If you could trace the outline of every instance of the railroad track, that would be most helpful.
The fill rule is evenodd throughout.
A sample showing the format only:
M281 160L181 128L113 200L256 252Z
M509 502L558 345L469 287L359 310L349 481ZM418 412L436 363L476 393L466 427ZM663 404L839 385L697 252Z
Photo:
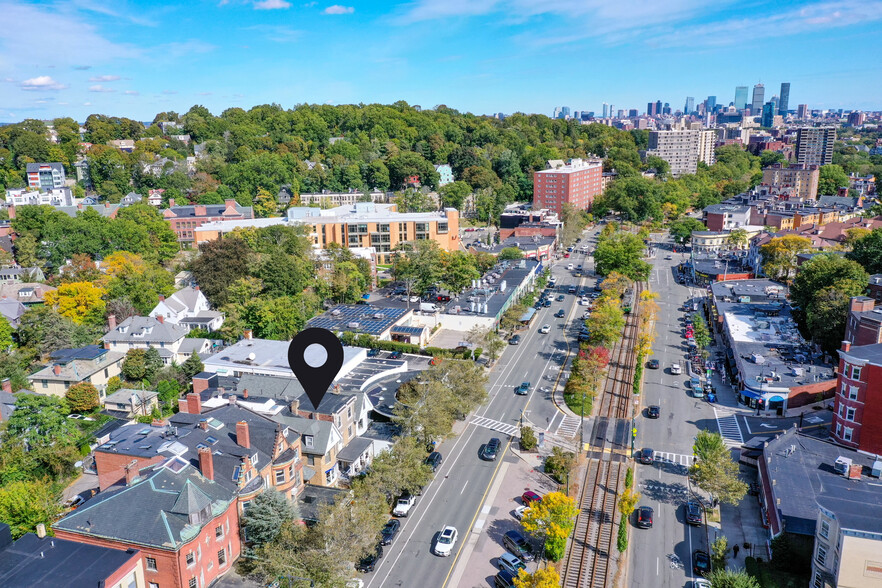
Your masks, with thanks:
M594 447L602 451L603 458L590 460L586 468L585 477L579 502L579 510L563 573L563 588L607 588L612 586L611 559L615 555L617 530L617 501L627 464L612 459L612 451L605 451L609 444L605 434L601 442ZM631 402L638 330L639 295L644 286L638 283L635 287L635 299L633 311L627 318L622 338L613 348L603 392L600 398L598 418L619 421L631 419Z

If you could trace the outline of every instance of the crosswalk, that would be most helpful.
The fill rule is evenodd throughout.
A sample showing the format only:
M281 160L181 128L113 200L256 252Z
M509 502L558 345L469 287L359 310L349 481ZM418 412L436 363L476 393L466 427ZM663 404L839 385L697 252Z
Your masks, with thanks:
M473 417L471 423L478 426L498 431L511 436L519 436L518 426L483 417Z
M649 479L641 482L640 484L643 488L645 492L663 493L668 495L688 497L691 494L689 488L681 484L671 484L659 481Z
M566 437L574 437L578 434L582 419L579 417L570 415L566 415L561 421L556 431L556 434Z
M729 447L740 447L744 442L740 426L735 415L730 415L720 416L716 408L713 408L720 433Z
M655 461L667 462L674 464L678 464L685 467L691 467L695 460L695 455L690 455L656 451L654 457Z

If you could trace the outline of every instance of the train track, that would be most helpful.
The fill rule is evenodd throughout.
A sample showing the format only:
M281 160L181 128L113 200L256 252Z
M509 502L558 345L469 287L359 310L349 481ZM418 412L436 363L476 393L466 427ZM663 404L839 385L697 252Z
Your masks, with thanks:
M622 338L614 347L598 411L595 427L601 427L602 435L592 436L594 454L601 457L589 460L579 502L579 510L563 573L562 587L567 588L607 588L613 585L611 560L614 556L617 525L617 501L627 464L613 457L612 445L627 446L628 440L617 434L617 442L609 443L606 431L612 422L618 431L623 429L630 436L631 403L638 331L639 296L643 285L638 283L635 287L635 302L631 313L627 318Z

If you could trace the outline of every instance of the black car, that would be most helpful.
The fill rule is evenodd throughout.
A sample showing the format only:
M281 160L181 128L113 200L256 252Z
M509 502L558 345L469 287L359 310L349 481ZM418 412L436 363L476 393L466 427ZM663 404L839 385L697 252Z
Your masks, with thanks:
M507 531L503 536L503 546L511 553L524 561L533 561L532 549L526 539L517 531Z
M381 545L390 545L400 528L401 524L398 519L392 518L385 525L381 531Z
M654 450L650 448L642 448L638 454L638 460L643 464L652 464L654 461Z
M508 341L510 345L519 345L521 339L520 335L516 334L511 337Z
M359 561L356 566L357 570L365 573L374 571L377 561L382 557L383 553L382 545L377 544L376 551L366 556Z
M441 453L436 451L434 451L425 459L425 463L431 467L433 472L437 471L441 464L443 459Z
M636 526L640 528L651 528L653 524L653 508L646 506L640 506L636 512Z
M700 550L695 550L693 553L693 571L696 575L705 576L711 571L711 561L707 552Z
M554 317L559 318L564 318L565 314L565 312L563 309L559 309L554 315Z
M688 524L698 526L702 524L703 520L703 507L696 501L688 501L685 506L685 519Z
M545 307L549 307L552 305L552 301L549 299L545 299L543 302L543 306Z
M397 351L394 351L390 354L389 359L400 359L403 355L404 354L400 351L396 350Z
M514 588L514 576L508 570L503 570L498 572L494 578L494 584L495 588Z
M565 296L563 294L559 294L561 295L558 295L556 300L559 302L563 302L565 300Z
M500 438L491 438L482 448L480 455L480 459L487 461L496 461L501 444Z
M659 369L660 365L660 363L658 359L651 359L648 363L648 368L651 369Z
M647 409L647 417L651 419L658 419L660 415L660 407L657 405L650 405Z

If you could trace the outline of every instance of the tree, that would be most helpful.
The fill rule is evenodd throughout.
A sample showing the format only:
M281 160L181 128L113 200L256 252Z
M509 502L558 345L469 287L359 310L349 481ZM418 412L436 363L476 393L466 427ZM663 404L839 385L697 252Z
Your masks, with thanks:
M437 205L433 199L427 193L420 189L416 188L407 188L402 191L396 193L395 203L400 212L429 212L437 210Z
M674 221L669 226L669 233L675 241L681 244L689 242L693 231L701 231L706 230L706 225L697 219L688 216Z
M438 191L441 199L442 206L455 208L462 211L464 207L466 198L472 191L471 186L467 183L463 181L455 181L440 187Z
M89 382L80 382L69 387L65 395L65 398L72 413L78 413L89 412L97 408L100 404L99 394L97 388Z
M48 527L61 511L60 496L55 486L47 480L38 481L17 481L6 484L0 488L0 520L8 524L11 530L13 539L17 539L28 532L35 532L37 524L42 523Z
M560 217L563 224L561 235L561 243L564 247L568 247L574 244L576 240L585 228L587 224L587 220L584 211L578 209L569 203L564 203L562 209Z
M12 339L13 330L7 319L2 315L0 315L0 351L5 353L9 351L13 344L13 337Z
M586 322L590 335L591 342L599 347L609 348L622 337L625 321L624 313L617 299L606 295L598 298L590 317Z
M725 569L726 565L728 548L728 542L726 536L720 536L715 539L711 545L711 570L720 569Z
M821 166L819 171L818 192L819 195L837 195L839 188L843 187L847 188L849 184L848 176L840 165L831 164Z
M738 478L739 466L732 458L730 451L725 445L720 434L703 430L697 435L693 450L696 460L690 470L690 475L693 481L710 495L715 503L723 501L734 505L738 503L747 491L747 485Z
M161 379L157 385L157 391L160 402L165 406L174 406L180 397L181 386L179 382L175 380L171 380Z
M105 303L102 298L106 292L103 288L95 286L90 282L72 282L59 285L58 290L46 292L44 298L46 304L55 308L61 316L69 319L76 324L100 324L104 322Z
M524 258L524 252L520 249L516 247L506 247L501 250L498 258L500 261L509 260L519 260Z
M488 355L488 359L491 364L496 360L500 352L505 348L506 343L498 334L491 330L487 332L487 334L483 343L483 347L486 351Z
M94 342L94 336L88 330L76 325L68 319L58 314L53 308L44 305L30 308L21 316L17 332L19 345L32 349L40 355L44 355L63 348L77 347Z
M194 279L200 286L201 290L215 308L219 308L228 302L226 290L228 286L236 281L249 275L249 266L252 252L242 239L234 237L226 237L218 240L203 242L199 247L199 255L191 262L190 267Z
M543 496L542 501L532 504L525 512L521 521L524 530L542 542L545 546L547 557L553 561L559 561L564 553L558 548L562 538L565 547L566 540L573 528L579 511L574 499L560 492L551 492Z
M711 344L712 340L708 326L703 316L699 313L693 313L693 332L694 340L699 349L705 349Z
M242 520L248 542L255 548L275 540L283 525L298 519L299 515L296 504L286 498L283 494L271 488L259 494L251 503Z
M424 443L412 436L403 436L395 440L391 448L378 454L374 459L371 465L371 472L364 481L370 484L370 488L353 488L357 497L362 492L376 492L385 496L390 503L401 494L406 493L415 494L419 491L431 480L432 474L431 469L424 462L426 455Z
M181 366L181 370L188 379L192 379L197 374L204 370L204 365L198 354L194 352L187 358Z
M778 280L789 281L791 275L795 273L796 267L797 255L812 250L812 241L807 237L795 235L787 235L780 237L776 237L760 248L763 259L763 270L770 278Z
M40 265L38 259L38 243L34 235L30 233L25 233L17 238L14 245L15 258L20 267L34 267Z
M572 452L564 451L560 447L554 446L550 455L546 457L544 468L545 473L552 477L560 484L565 484L569 474L575 464L575 456Z
M642 239L638 236L631 233L625 233L619 232L599 241L594 254L596 272L600 275L606 275L613 271L616 271L627 276L634 281L647 280L652 266L642 259L644 247Z
M520 446L523 451L531 451L537 446L538 442L532 427L523 424L520 429Z
M561 580L557 571L553 568L536 569L532 574L523 569L519 571L518 575L514 580L514 584L516 588L556 588L560 586Z
M275 195L268 190L262 187L259 187L253 202L254 213L257 218L263 218L277 216L278 212L278 203Z
M72 444L78 436L78 431L72 420L66 418L70 411L63 400L56 397L31 394L21 394L16 396L15 403L16 409L9 417L4 435L4 443L11 440L20 440L32 447L54 445Z
M634 511L641 498L641 493L633 491L633 488L627 488L620 496L618 502L618 509L623 518L627 519Z
M742 570L715 569L706 576L711 583L712 588L761 588L759 581L755 578L749 575L746 571Z
M520 327L520 320L526 311L526 307L519 303L517 303L510 306L503 314L499 324L500 328L506 331L513 331Z
M746 230L741 228L736 228L729 231L727 238L727 243L730 248L735 248L739 249L744 247L748 241L748 234Z
M763 168L771 166L775 164L786 163L786 157L783 153L766 149L760 153L760 164Z
M156 374L162 369L164 364L157 348L150 346L145 350L143 358L145 371L144 378L152 382L155 378Z
M135 348L127 351L126 355L123 361L121 368L122 373L128 381L136 382L147 379L147 367L145 359L146 350L139 348Z
M870 274L882 273L882 229L873 229L870 234L853 241L852 251L846 253L846 258L856 261Z

